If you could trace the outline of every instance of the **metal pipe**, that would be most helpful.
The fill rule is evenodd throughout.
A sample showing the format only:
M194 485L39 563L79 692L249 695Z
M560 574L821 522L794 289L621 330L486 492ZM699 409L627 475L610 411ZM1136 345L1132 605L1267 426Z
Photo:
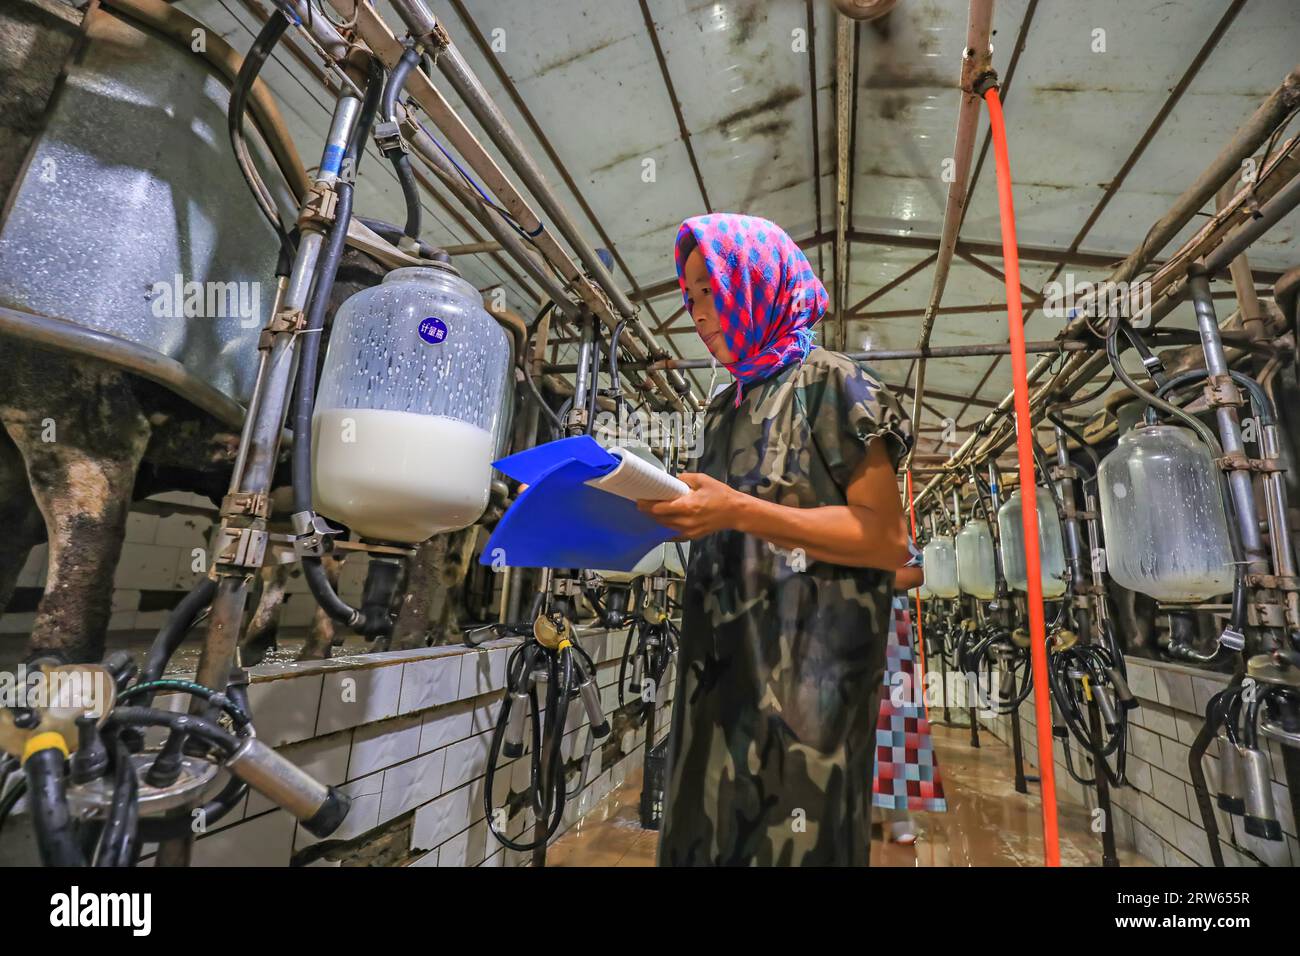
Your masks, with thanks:
M923 349L878 349L843 353L848 357L858 361L885 361L918 359L923 357L940 358L982 356L1010 354L1010 343L990 343L990 344L930 347ZM1054 353L1087 351L1095 347L1089 343L1079 340L1042 340L1026 343L1026 351L1034 353ZM640 362L620 363L620 369L625 367L634 369L653 368L694 369L711 368L712 359L667 359L650 363ZM575 364L558 364L546 367L545 371L553 373L572 373L578 370Z
M296 324L286 321L274 332L267 360L267 371L255 415L246 419L240 442L249 449L244 473L238 477L238 491L253 498L269 495L278 454L279 442L288 409L290 388L296 366ZM223 565L219 549L214 559L221 579L197 669L196 680L207 687L224 688L235 656L248 589L248 568L237 564ZM323 239L318 226L305 225L279 311L274 318L288 319L305 309ZM338 98L315 182L322 186L332 186L337 180L338 162L344 153L361 105L360 99L345 89ZM221 536L241 529L232 525L224 507ZM252 527L265 523L265 516L251 515Z
M1262 339L1265 334L1264 314L1255 287L1248 259L1244 252L1232 260L1229 270L1231 275L1235 295L1242 315L1243 327L1252 339ZM1227 207L1235 196L1238 180L1233 180L1225 184L1216 195L1216 211L1221 211Z
M406 26L411 37L422 44L428 44L438 28L438 20L421 0L390 0L390 4Z
M341 36L331 21L312 7L309 0L276 0L280 6L290 8L298 15L299 25L303 26L320 47L333 58L341 60L347 56L349 48L348 42Z
M1274 571L1284 589L1289 629L1293 632L1300 630L1300 592L1286 586L1296 583L1296 561L1290 531L1285 473L1281 471L1266 472L1262 478ZM1262 456L1266 461L1279 462L1281 453L1278 426L1271 424L1261 427L1260 448Z
M1240 537L1249 569L1253 573L1268 573L1268 560L1260 532L1251 472L1241 468L1231 468L1227 477L1233 497ZM1194 265L1188 274L1188 289L1196 316L1198 329L1201 335L1206 367L1211 379L1228 375L1229 369L1224 353L1207 274L1202 266ZM1214 410L1225 458L1245 457L1245 450L1237 407L1229 405L1217 405Z
M438 175L448 189L480 222L493 235L504 251L516 261L569 318L577 320L582 311L569 297L568 291L525 245L519 235L493 211L486 208L477 193L467 186L449 159L444 155L435 142L414 120L410 113L399 105L397 112L407 141L418 157Z
M960 79L961 93L953 158L954 162L953 177L949 185L933 283L918 341L918 350L928 346L950 270L967 202L972 159L982 107L981 97L975 90L975 83L992 72L990 37L993 8L993 0L970 0L966 44L963 54ZM927 362L923 355L918 362L911 420L914 429L920 425Z
M589 390L597 388L597 382L592 381L591 370L592 351L594 346L595 318L588 316L583 322L579 354L578 367L575 378L572 407L569 418L570 430L572 434L581 434L590 424L586 419Z

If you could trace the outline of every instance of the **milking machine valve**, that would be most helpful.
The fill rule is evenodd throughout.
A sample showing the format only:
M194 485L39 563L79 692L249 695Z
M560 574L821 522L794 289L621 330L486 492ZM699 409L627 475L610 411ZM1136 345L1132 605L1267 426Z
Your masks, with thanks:
M170 840L206 830L239 805L250 787L295 816L312 834L324 838L339 828L350 807L349 798L337 789L320 783L255 737L247 693L247 673L236 667L224 693L187 680L161 678L170 649L155 645L143 670L126 652L113 652L100 664L68 665L42 660L28 666L29 706L0 709L0 748L7 756L0 764L0 827L24 796L42 864L61 866L134 866L144 843ZM158 693L176 694L202 703L201 713L183 713L152 706ZM166 730L165 739L149 740L146 731ZM22 776L6 789L8 775L20 769ZM220 769L231 775L223 786L217 778Z
M573 622L577 598L584 594L581 578L560 576L549 570L543 572L541 590L537 597L531 634L512 653L507 664L507 681L492 738L484 790L484 809L490 830L502 845L518 851L542 853L559 826L569 794L562 746L571 700L580 699L590 725L578 773L578 793L584 788L595 740L608 736L612 729L601 708L595 663L578 642ZM492 806L499 757L531 759L527 807L534 813L535 832L532 840L514 840L500 827L498 814L504 809ZM546 683L545 713L539 705L538 684ZM531 738L526 740L526 727L531 723Z

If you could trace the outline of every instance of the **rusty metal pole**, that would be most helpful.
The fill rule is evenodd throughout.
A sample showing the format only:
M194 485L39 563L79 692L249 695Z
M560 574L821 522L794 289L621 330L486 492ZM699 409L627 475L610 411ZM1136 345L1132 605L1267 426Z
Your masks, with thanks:
M946 286L967 201L975 141L982 109L981 98L973 91L976 80L992 71L990 40L993 10L993 0L970 0L966 45L963 54L960 81L961 93L952 168L933 283L917 346L923 350L927 348ZM913 430L919 428L922 414L926 367L926 358L921 356L916 365L917 374L911 417Z

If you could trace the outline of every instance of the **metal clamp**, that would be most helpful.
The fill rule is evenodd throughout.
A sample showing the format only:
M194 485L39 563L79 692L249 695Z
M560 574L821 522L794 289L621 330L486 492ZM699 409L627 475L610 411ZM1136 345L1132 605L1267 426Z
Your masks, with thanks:
M391 120L376 122L374 127L373 136L376 145L384 156L390 160L398 155L410 152L410 148L402 134L399 123ZM414 123L408 119L408 127L414 127Z
M551 593L556 596L580 596L582 592L582 585L580 580L575 578L558 577L553 580Z
M1247 575L1247 584L1253 587L1265 589L1272 589L1286 591L1295 591L1300 590L1300 578L1293 575L1279 575L1251 573Z
M1049 474L1051 478L1057 480L1067 478L1076 480L1079 476L1079 471L1077 467L1073 465L1054 465L1049 468Z
M321 517L310 511L291 514L291 524L294 532L293 543L294 551L299 558L306 557L320 558L325 556L331 549L331 537L341 533L340 529L334 529Z
M306 316L303 310L298 308L292 308L279 311L272 315L260 334L258 344L259 350L269 350L276 335L288 333L295 335L306 327Z
M1241 393L1233 379L1228 375L1213 375L1208 378L1202 392L1209 407L1237 407L1243 404Z
M1284 608L1278 603L1258 601L1248 604L1248 623L1256 626L1269 627L1285 627L1286 621Z
M242 527L223 525L218 531L214 547L214 564L249 568L261 568L270 536L265 530L252 526Z
M232 492L223 497L220 513L221 517L244 515L265 519L269 517L271 509L269 494L260 492Z
M336 219L337 195L332 186L324 183L314 182L310 187L307 195L304 199L298 220L298 227L305 231L311 229L322 231Z
M1254 459L1247 457L1243 452L1236 451L1226 453L1221 457L1214 459L1216 465L1221 469L1227 471L1247 471L1257 473L1272 473L1286 471L1276 459Z

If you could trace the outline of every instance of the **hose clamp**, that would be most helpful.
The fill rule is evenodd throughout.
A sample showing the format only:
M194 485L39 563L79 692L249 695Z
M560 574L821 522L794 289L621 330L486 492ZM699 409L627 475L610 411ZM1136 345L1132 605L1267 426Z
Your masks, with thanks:
M1237 407L1242 405L1243 401L1240 391L1230 375L1215 375L1209 377L1204 385L1203 392L1207 404L1212 407Z
M322 518L309 510L292 514L290 519L294 534L292 541L295 554L300 557L322 558L330 552L332 544L331 538L342 533L339 529L333 528Z
M300 230L305 231L309 229L322 232L335 220L338 197L332 185L313 181L303 202L297 223Z
M410 149L403 136L398 122L391 120L375 122L373 133L375 143L385 158L391 160L400 155L409 153Z

